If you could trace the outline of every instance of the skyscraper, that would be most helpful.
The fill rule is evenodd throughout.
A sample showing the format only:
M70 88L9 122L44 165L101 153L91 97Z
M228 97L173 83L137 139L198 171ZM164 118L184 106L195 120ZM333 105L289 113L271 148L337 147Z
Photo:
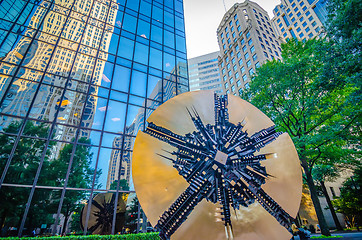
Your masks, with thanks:
M247 88L252 76L255 72L257 68L267 60L277 59L281 59L281 53L280 44L275 33L270 20L266 11L257 4L251 1L247 0L243 3L237 3L226 12L217 30L218 42L220 49L220 54L219 67L221 74L223 87L226 93L237 95L241 94L243 88Z
M326 0L281 0L281 4L276 6L273 11L275 16L271 19L275 28L278 36L284 41L290 38L302 40L320 36L324 36L323 27L325 24L327 16L327 12L326 7L328 1Z
M218 93L222 93L223 89L222 87L219 69L218 64L218 59L219 51L215 52L196 57L189 59L188 60L189 79L190 83L190 91L203 90L212 90Z
M0 11L10 13L0 15L0 171L0 228L2 233L23 235L34 229L43 232L79 231L79 215L83 205L97 193L110 192L119 195L119 180L125 179L133 190L130 171L133 142L138 131L144 129L147 116L160 104L178 94L188 90L187 63L182 0L159 1L155 0L58 0L50 1L20 0L13 3L5 0L0 2ZM89 207L84 210L87 216L84 232L86 232L90 213ZM111 223L114 233L115 217ZM116 202L113 207L115 214L117 206ZM60 216L65 221L60 224Z

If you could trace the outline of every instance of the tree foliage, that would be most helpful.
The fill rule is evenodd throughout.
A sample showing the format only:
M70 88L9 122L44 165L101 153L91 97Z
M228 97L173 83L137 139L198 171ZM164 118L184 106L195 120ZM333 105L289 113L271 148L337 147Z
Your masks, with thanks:
M305 179L308 184L323 234L328 235L328 229L320 205L312 174L313 169L316 164L327 164L333 166L340 164L347 164L352 165L358 153L354 147L348 144L352 139L350 131L354 128L358 118L358 111L356 105L352 104L350 96L354 94L357 90L356 86L346 81L342 86L333 82L334 80L325 75L325 50L331 48L331 43L324 40L313 39L303 42L291 40L282 46L282 53L283 61L274 61L268 62L258 69L248 89L242 96L267 114L276 124L279 129L289 133L297 149L304 173Z
M354 171L354 175L346 180L343 185L341 189L341 194L338 198L333 201L334 206L336 206L338 212L344 213L346 217L346 220L350 223L351 227L355 227L356 222L360 225L362 224L362 188L361 190L362 182L362 164Z
M37 138L21 137L14 154L5 179L6 183L14 183L33 184L34 177L39 166L45 146L45 141L38 138L46 139L50 128L44 124L36 125L28 121L25 126L23 135L36 137ZM40 176L37 185L62 187L64 185L69 165L73 150L73 144L59 143L56 147L61 148L57 154L49 150L56 144L51 142L46 151ZM61 196L61 190L55 190L37 189L34 194L25 227L30 231L41 226L42 223L54 223L53 216L57 211ZM87 189L91 188L95 169L91 165L93 155L90 150L90 140L85 138L80 138L73 154L73 159L68 180L68 186ZM10 187L3 187L0 191L0 226L11 227L19 227L25 205L28 199L30 189L26 188ZM9 125L0 136L0 168L3 170L15 141L16 137L10 134L19 132L21 124L17 121ZM81 201L87 199L87 193L84 191L79 191L67 190L61 210L66 225L72 214L79 211L83 205ZM101 172L97 170L95 182L97 184ZM65 231L65 227L63 227L63 232Z

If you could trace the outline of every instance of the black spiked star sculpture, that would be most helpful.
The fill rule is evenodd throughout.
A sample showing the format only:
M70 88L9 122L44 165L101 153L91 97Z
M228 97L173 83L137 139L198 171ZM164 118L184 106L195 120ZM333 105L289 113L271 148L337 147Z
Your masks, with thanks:
M178 150L170 153L177 159L161 156L173 162L173 165L189 184L187 188L160 218L156 226L162 239L169 239L187 218L197 204L203 199L215 203L221 204L222 217L226 230L227 238L232 237L232 226L230 208L239 209L240 206L248 206L256 201L262 206L283 226L289 230L291 223L294 219L275 201L261 188L269 176L265 168L259 163L267 158L265 154L256 155L261 148L273 141L282 133L275 131L275 125L249 136L243 129L243 123L234 124L229 122L227 95L219 96L215 93L215 125L204 125L195 108L187 109L197 131L182 136L162 127L149 123L145 133L171 145Z

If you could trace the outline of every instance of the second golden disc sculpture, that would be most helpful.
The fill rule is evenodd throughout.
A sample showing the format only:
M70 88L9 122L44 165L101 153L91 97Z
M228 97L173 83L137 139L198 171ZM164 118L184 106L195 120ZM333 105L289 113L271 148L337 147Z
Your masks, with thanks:
M231 95L217 95L208 90L198 92L188 92L177 96L157 108L147 120L148 125L145 131L138 133L134 146L132 170L135 189L140 203L150 222L159 232L162 239L202 239L285 240L291 239L290 226L296 216L300 204L302 188L301 170L296 150L288 134L276 131L273 122L259 110L246 101Z

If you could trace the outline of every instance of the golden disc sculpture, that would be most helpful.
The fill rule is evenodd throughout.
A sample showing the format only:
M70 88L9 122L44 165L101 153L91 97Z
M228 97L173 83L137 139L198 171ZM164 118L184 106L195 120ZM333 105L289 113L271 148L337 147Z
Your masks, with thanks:
M291 238L290 226L296 215L300 204L302 188L301 172L297 152L288 134L277 132L272 121L259 110L246 101L231 95L218 95L208 91L182 93L162 105L147 119L148 125L146 130L138 133L134 146L132 170L135 189L140 203L150 222L160 233L161 239L204 240L218 239L269 240L286 240Z

